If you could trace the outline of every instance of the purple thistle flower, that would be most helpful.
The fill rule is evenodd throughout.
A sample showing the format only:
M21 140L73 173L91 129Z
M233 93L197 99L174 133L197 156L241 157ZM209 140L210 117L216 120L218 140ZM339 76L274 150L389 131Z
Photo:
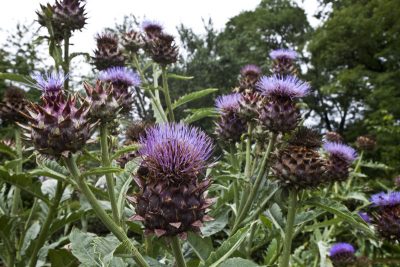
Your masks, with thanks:
M351 147L341 143L331 142L326 142L323 146L323 147L328 153L349 163L353 162L356 159L357 155L356 150Z
M395 206L400 204L400 192L390 192L386 193L383 192L379 193L378 193L371 196L370 200L374 206L384 207L385 206Z
M294 51L289 49L276 49L278 50L274 50L269 53L270 58L274 60L284 59L291 60L295 60L297 57L297 52Z
M366 223L370 223L371 221L371 219L367 212L360 212L362 211L358 212L358 214Z
M99 73L99 80L106 82L110 82L113 84L122 85L126 87L133 86L135 87L140 86L141 82L139 75L134 71L130 69L123 67L111 67Z
M62 91L64 82L68 77L68 75L65 75L61 72L50 72L52 73L47 73L43 74L37 73L32 76L32 78L36 81L38 89L42 90L44 94L45 93L56 93Z
M213 145L210 137L198 128L179 123L171 123L167 124L160 124L146 130L146 135L140 138L141 149L138 151L144 161L145 166L149 169L151 175L156 179L181 182L197 178L205 169L208 165L208 161L212 153Z
M270 77L264 76L261 79L257 84L257 87L261 94L265 96L283 97L294 98L304 97L308 94L310 89L310 85L306 82L301 81L297 77L293 76L286 76L284 77L275 75Z
M225 111L238 110L240 106L240 101L241 101L243 97L242 94L238 93L234 93L232 94L220 96L216 99L216 104L217 110L221 113Z
M250 65L245 65L245 66L241 68L240 73L243 76L257 76L261 75L262 71L260 67L256 65L252 64L248 64Z
M353 254L355 253L355 249L354 248L351 244L342 242L343 243L336 243L331 247L330 252L330 257L334 257L339 255L342 254Z
M163 31L163 26L160 22L153 20L146 20L142 22L141 27L142 30L147 33L149 32L153 33L154 32L159 32L159 33Z

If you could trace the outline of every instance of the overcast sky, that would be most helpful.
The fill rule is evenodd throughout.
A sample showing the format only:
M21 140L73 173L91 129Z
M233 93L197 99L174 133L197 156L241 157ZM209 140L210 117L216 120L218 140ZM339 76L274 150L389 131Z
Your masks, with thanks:
M176 27L182 23L191 28L198 33L204 32L203 27L202 18L207 19L211 17L214 23L216 29L222 29L228 20L242 11L254 9L261 0L167 0L121 0L103 1L87 0L86 8L88 15L88 23L83 31L76 33L71 41L74 45L71 50L74 52L86 52L91 53L94 46L94 35L102 30L103 28L112 26L117 22L121 22L124 15L133 14L138 17L157 20L164 24L167 31L177 36ZM0 45L4 43L10 31L14 31L17 22L28 23L37 18L35 11L39 9L39 3L44 4L48 2L53 3L54 0L12 0L7 2L7 7L0 10ZM317 0L298 0L299 5L305 9L312 25L319 23L312 17L317 7Z

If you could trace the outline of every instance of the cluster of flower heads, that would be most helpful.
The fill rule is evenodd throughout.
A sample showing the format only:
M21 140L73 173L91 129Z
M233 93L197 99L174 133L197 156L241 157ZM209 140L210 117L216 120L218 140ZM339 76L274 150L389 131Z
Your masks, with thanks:
M216 134L226 142L237 142L247 130L249 124L261 128L264 133L268 131L277 134L293 134L287 145L276 153L274 163L272 167L277 178L283 186L302 188L314 187L326 182L341 181L347 179L350 166L357 156L354 149L342 143L341 136L334 138L329 134L323 147L328 156L324 155L320 149L322 145L321 137L313 130L298 126L301 116L297 103L298 99L307 96L310 92L310 85L293 75L294 61L298 54L291 50L281 49L270 52L270 57L274 60L273 76L261 76L261 69L254 65L248 65L242 68L239 87L234 90L236 93L219 97L216 101L216 107L219 114L216 127Z
M60 41L71 36L71 33L76 30L81 30L86 23L87 17L86 19L85 6L84 1L80 0L56 0L55 4L41 5L41 10L36 12L38 16L38 21L41 26L48 27L50 24L52 28L53 37L56 41Z
M139 142L141 146L139 153L142 158L141 170L137 173L135 180L141 190L136 196L128 198L136 205L136 214L131 219L142 221L148 233L154 233L158 236L165 236L179 235L184 239L187 231L198 231L203 222L212 219L206 215L206 210L212 203L212 199L207 199L204 195L205 190L209 187L211 181L205 177L205 170L210 164L209 160L213 146L210 138L203 132L197 128L181 124L172 123L156 125L147 129L145 134L141 137Z
M178 48L175 43L173 36L164 32L163 27L159 22L146 20L141 24L141 32L134 30L130 30L124 33L121 37L121 40L116 34L109 32L105 32L96 36L97 49L94 52L93 62L98 70L103 70L112 67L123 66L127 58L131 54L137 54L141 48L156 62L163 66L165 66L176 62L178 57Z

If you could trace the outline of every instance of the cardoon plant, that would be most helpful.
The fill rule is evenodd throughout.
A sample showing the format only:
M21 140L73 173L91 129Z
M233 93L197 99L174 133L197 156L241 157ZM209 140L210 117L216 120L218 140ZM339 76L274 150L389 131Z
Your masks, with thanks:
M288 132L296 128L300 119L300 113L299 109L296 105L295 99L303 97L309 93L310 87L308 83L304 82L293 76L275 76L269 77L263 76L257 85L258 89L262 95L266 97L266 101L265 105L261 107L259 117L260 123L267 129L276 133L281 132L283 133Z
M3 99L0 103L0 119L4 125L5 124L19 122L25 122L26 118L21 114L26 112L26 107L28 102L25 96L25 92L23 90L13 86L8 87L4 93Z
M371 222L375 227L378 233L383 239L391 241L400 241L400 192L395 191L386 193L382 192L371 196L370 200L372 204L372 210L370 215L371 219Z
M32 103L27 107L28 113L25 115L28 121L27 125L22 125L26 132L26 136L40 153L58 158L67 153L73 153L80 151L90 137L94 126L90 121L88 117L89 108L84 104L78 102L77 95L68 95L64 94L62 86L63 78L59 75L50 75L46 77L42 76L35 76L39 87L43 90L42 103L38 104Z
M216 107L219 114L218 121L217 119L215 132L218 137L225 142L235 142L239 141L241 136L247 129L247 123L239 114L240 107L240 103L243 97L241 93L234 93L232 94L226 95L218 97L216 101Z
M330 142L326 142L322 147L329 153L329 158L327 168L327 176L329 180L334 181L343 181L347 179L349 175L349 168L352 162L356 159L357 155L356 151L351 147L341 143Z
M353 246L351 244L347 243L335 243L331 248L329 254L329 256L332 262L335 267L345 267L355 263L356 259L355 254L355 250Z
M107 83L111 83L113 87L113 94L117 101L120 106L122 114L128 114L132 110L133 98L133 92L135 92L130 89L133 87L139 87L141 83L140 77L136 72L125 67L112 67L107 69L100 72L99 76L99 80Z
M122 52L119 48L119 41L118 36L113 33L105 32L96 36L96 40L97 48L94 52L93 63L98 70L104 70L112 67L123 66L126 60Z
M295 61L297 57L297 53L295 51L287 49L278 49L270 52L269 56L273 60L272 71L274 73L280 75L295 75L297 74L297 70L294 64L294 60Z
M212 219L206 213L206 209L213 203L212 199L206 197L204 193L211 184L211 180L205 176L213 146L210 138L203 132L196 128L181 124L170 123L157 125L148 129L145 136L140 139L141 148L138 152L142 158L141 168L135 176L135 180L140 189L140 193L128 199L136 206L136 214L130 219L142 222L147 233L153 233L158 237L164 236L172 238L172 248L177 259L179 266L185 266L181 253L177 236L185 240L188 231L199 232L203 222Z

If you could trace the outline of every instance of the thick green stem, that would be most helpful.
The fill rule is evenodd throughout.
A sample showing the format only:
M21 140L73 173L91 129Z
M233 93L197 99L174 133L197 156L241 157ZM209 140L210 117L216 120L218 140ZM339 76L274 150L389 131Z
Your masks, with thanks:
M64 75L67 75L64 81L64 90L67 91L69 90L69 75L68 77L69 71L70 62L69 55L69 42L70 34L67 30L64 34L64 58L63 67Z
M358 173L360 169L364 151L361 151L361 152L356 165L353 172L356 173ZM346 185L346 192L348 192L350 188L352 183L353 177L351 176L348 180L347 184Z
M15 130L15 139L16 147L18 162L15 168L15 173L18 174L22 172L22 160L23 162L22 153L22 146L21 135L21 131L18 127ZM18 211L20 203L20 188L16 187L15 186L14 191L11 212L12 215L16 215Z
M31 255L30 263L29 266L31 267L35 267L38 259L38 254L39 250L43 247L44 243L45 243L49 233L49 229L53 220L56 216L58 207L62 197L64 189L64 187L61 181L57 181L57 186L55 196L53 200L52 201L53 204L49 207L49 210L46 218L44 222L37 240L33 251Z
M269 143L262 160L259 172L253 185L250 193L242 210L242 211L236 219L235 222L233 229L232 227L231 235L233 235L239 228L242 221L246 216L256 196L261 182L264 175L268 170L270 166L267 166L267 163L270 157L271 152L275 144L277 136L274 132L270 137Z
M252 132L253 128L251 123L248 126L248 132L246 141L245 168L244 172L245 178L247 182L250 182L251 178L251 150ZM238 210L237 215L237 217L241 214L247 200L247 196L249 195L250 191L250 184L245 184L245 187L243 191L242 196L237 209Z
M144 94L141 93L139 88L135 87L136 94L139 101L140 106L143 112L143 116L146 117L148 116L147 111L145 108L144 100L143 98ZM146 82L145 76L140 66L136 53L132 55L133 59L133 63L141 78L143 84L144 83Z
M175 236L170 238L172 251L175 257L176 261L176 266L179 267L186 267L186 263L184 258L182 252L179 239L178 236Z
M252 250L253 240L257 227L257 224L253 223L255 224L252 224L250 230L250 234L247 241L247 245L246 250L247 258L250 259L251 259Z
M119 215L117 202L115 194L114 185L114 178L112 173L110 173L106 174L107 189L110 200L112 211L113 217L115 222L120 225L120 215ZM105 124L101 124L100 127L100 142L101 146L102 162L103 167L111 167L110 157L109 156L108 136L108 132L107 125Z
M289 193L289 197L288 210L286 225L285 230L285 235L283 251L279 267L289 267L290 258L292 241L294 229L294 222L296 213L297 205L297 190L295 189L291 189Z
M72 176L76 181L78 186L81 191L85 196L96 214L99 218L104 224L120 241L124 243L125 247L131 252L133 257L137 264L141 267L150 267L146 261L137 249L132 243L125 233L111 218L100 205L98 201L92 192L89 187L81 176L78 168L74 159L71 156L65 159L66 164Z
M162 66L162 74L163 90L167 107L168 113L170 120L170 122L174 122L175 120L173 111L172 104L169 91L168 82L167 71L166 66Z

